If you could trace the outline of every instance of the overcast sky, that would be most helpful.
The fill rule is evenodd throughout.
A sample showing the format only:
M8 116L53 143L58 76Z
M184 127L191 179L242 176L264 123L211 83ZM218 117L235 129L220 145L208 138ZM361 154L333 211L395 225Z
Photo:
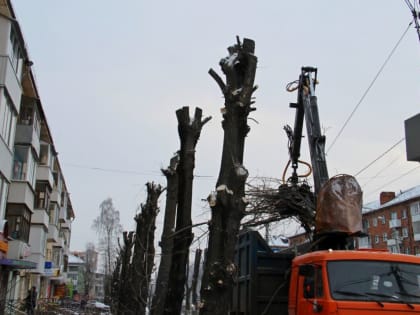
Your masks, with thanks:
M255 39L258 64L256 83L260 87L255 94L257 111L252 113L251 130L246 141L245 164L251 176L280 177L288 160L287 139L282 126L294 123L294 110L289 108L289 103L296 101L296 94L285 92L286 84L297 79L302 65L318 67L319 84L316 89L321 123L327 139L329 176L342 173L355 174L404 137L404 120L420 112L420 43L412 25L377 79L332 147L332 143L411 21L411 15L404 1L357 0L351 1L304 0L300 1L206 1L76 0L70 1L48 0L12 0L32 61L42 102L53 137L76 216L72 229L71 249L83 249L88 241L96 242L97 237L90 226L99 213L99 204L108 197L112 198L125 229L134 229L133 217L139 204L145 201L145 183L151 180L166 185L159 169L167 166L170 158L179 147L175 111L182 106L200 107L204 115L214 117L204 128L197 146L193 204L193 220L196 224L209 218L203 200L214 188L219 170L223 137L220 112L223 102L221 91L207 72L210 67L221 73L217 62L227 55L226 48L236 42L235 35ZM381 191L401 191L420 184L420 168L414 169L419 163L406 162L405 143L401 143L357 177L364 191L364 202L375 200ZM308 160L307 143L304 138L302 159ZM161 198L162 210L166 199Z

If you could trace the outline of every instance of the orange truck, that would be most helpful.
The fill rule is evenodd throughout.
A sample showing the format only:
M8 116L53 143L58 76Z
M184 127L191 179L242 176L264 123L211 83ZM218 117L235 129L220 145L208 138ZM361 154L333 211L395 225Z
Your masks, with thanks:
M296 257L292 262L288 299L288 315L321 314L333 314L342 315L355 314L359 315L382 314L420 314L420 257L372 250L325 250L313 252Z
M304 119L306 117L307 135L311 158L311 170L313 174L314 192L312 196L316 201L316 206L293 212L301 204L288 208L284 205L277 210L282 215L289 213L296 216L305 211L303 218L310 218L306 223L300 220L310 238L309 242L301 245L297 251L304 254L299 255L292 249L276 252L272 250L258 232L246 230L239 234L235 256L235 263L238 267L236 280L233 288L231 314L246 315L375 315L420 314L420 257L408 255L390 253L385 250L363 249L354 249L354 238L363 236L362 225L362 191L355 178L349 175L340 175L329 178L326 164L324 148L325 138L321 133L316 97L314 93L317 80L317 68L303 66L300 78L287 86L288 92L298 90L298 101L289 105L296 109L295 124L293 129L287 125L285 129L289 139L290 164L294 172L287 182L279 187L290 197L296 191L301 182L297 172ZM310 200L309 196L298 196L300 200Z
M236 251L235 262L238 267L237 275L233 291L231 315L306 315L310 314L329 315L375 315L420 314L420 257L411 255L396 254L381 250L368 249L352 250L319 250L296 256L292 251L285 250L278 252L273 251L257 231L244 231L239 235Z

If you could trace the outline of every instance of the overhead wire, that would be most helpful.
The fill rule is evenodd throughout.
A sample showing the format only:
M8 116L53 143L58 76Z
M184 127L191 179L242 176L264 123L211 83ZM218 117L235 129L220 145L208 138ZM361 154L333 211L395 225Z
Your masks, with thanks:
M413 17L413 21L415 25L415 29L416 29L419 41L420 41L420 27L419 23L420 15L419 11L418 6L416 3L416 1L413 1L413 5L409 0L404 0L409 9L412 14Z
M366 187L371 181L377 178L381 173L387 169L397 161L401 158L399 157L397 157L394 159L384 167L376 173L373 177L369 178L369 180L362 185L362 188Z
M401 139L380 155L367 165L364 167L353 176L357 176L367 169L384 156L388 153L399 144L406 139L404 138Z
M420 168L420 165L419 165L415 167L406 172L405 173L390 181L373 191L372 191L367 195L370 195L376 192L393 183L410 174Z
M349 116L346 120L328 148L326 152L327 153L329 152L343 132L345 128L363 101L378 78L393 55L408 31L413 22L410 22L409 24L390 52L371 82L367 88L358 102Z

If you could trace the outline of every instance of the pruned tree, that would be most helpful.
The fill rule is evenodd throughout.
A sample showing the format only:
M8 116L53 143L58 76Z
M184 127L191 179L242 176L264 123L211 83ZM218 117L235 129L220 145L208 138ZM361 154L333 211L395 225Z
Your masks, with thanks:
M160 243L159 244L161 248L161 256L153 299L151 310L151 314L156 315L162 315L164 310L165 302L167 296L167 292L172 259L173 243L174 241L173 234L175 226L176 211L178 196L178 176L177 169L179 162L179 155L178 153L170 159L170 164L167 169L162 169L162 173L166 177L167 183L167 189L165 211L163 229Z
M187 277L187 268L189 252L189 248L193 238L192 229L191 211L193 180L193 173L195 165L195 148L201 133L202 128L212 117L202 118L202 111L199 107L195 109L195 113L193 118L190 117L188 107L184 107L176 111L178 123L178 132L180 139L180 148L179 152L180 158L179 164L177 169L178 177L178 198L176 224L176 228L174 236L174 243L171 267L169 278L169 285L165 305L164 314L171 315L176 314L180 314L184 295L184 288Z
M84 257L84 270L83 281L84 287L83 294L88 297L91 293L95 284L95 274L97 266L97 254L95 249L95 245L90 242L86 244L86 251Z
M209 73L218 84L225 98L225 106L222 111L224 136L222 156L220 171L216 186L216 192L212 193L208 199L211 209L211 222L209 226L209 240L207 258L201 286L201 299L202 307L199 314L225 315L228 313L236 267L234 263L234 251L240 224L245 212L246 203L245 196L245 183L249 173L243 164L245 139L250 129L247 123L249 113L255 109L252 105L252 95L256 88L254 82L257 62L257 58L254 54L255 44L253 40L245 39L241 43L238 37L237 42L234 46L228 48L229 56L220 61L221 68L226 77L226 84L214 70L210 69Z
M104 263L105 285L105 301L109 303L111 296L111 278L118 249L117 239L122 232L122 226L120 223L120 214L113 204L112 198L108 198L100 203L100 215L93 221L92 228L96 231L99 236L99 245L98 249L104 258L103 263Z
M114 314L119 315L127 315L127 306L129 302L131 291L129 285L131 277L130 274L130 269L133 245L134 245L134 232L132 231L129 232L125 231L123 233L123 245L119 244L119 254L117 259L116 266L113 273L112 282L112 309Z
M127 308L136 315L144 315L146 311L146 307L148 303L149 289L152 271L153 270L155 253L154 240L154 235L156 227L155 223L157 215L159 211L158 202L159 197L163 190L161 186L152 182L146 183L147 191L147 198L146 203L141 205L141 212L135 216L136 226L136 230L130 276L131 280L128 284L131 290L130 299L127 303Z
M199 277L201 261L202 251L200 248L197 248L195 252L194 268L193 272L192 281L192 303L194 306L194 310L195 312L198 308L198 301L197 290Z

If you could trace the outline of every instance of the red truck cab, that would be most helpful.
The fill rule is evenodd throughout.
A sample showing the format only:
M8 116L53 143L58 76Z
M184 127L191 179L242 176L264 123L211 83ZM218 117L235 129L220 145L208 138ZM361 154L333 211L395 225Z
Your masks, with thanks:
M420 314L420 257L410 255L394 254L382 251L368 250L327 250L312 252L293 258L289 290L288 315L327 314L345 315L350 314L362 315L379 314Z

